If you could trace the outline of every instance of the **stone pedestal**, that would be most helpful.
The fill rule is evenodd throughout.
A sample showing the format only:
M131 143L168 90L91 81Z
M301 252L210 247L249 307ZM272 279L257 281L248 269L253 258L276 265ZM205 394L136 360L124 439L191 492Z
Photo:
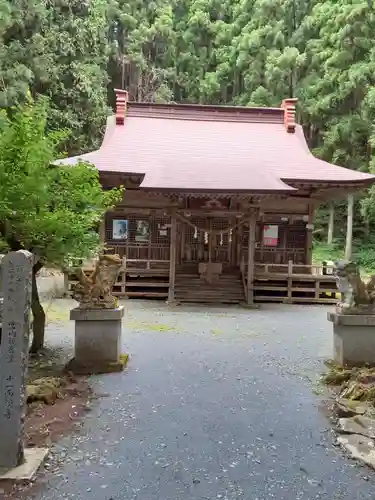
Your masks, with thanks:
M78 307L70 311L70 319L75 321L75 357L68 363L67 369L79 374L107 373L123 370L128 358L127 355L121 357L121 347L122 319L124 315L124 308L120 307L115 309L82 309Z
M334 361L342 365L352 366L375 365L375 315L370 314L347 315L329 311L327 319L333 323L334 339Z

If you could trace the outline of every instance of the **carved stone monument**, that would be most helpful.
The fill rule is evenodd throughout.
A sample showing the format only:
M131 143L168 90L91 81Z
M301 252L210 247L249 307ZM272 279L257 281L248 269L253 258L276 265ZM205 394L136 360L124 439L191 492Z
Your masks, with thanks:
M354 262L346 261L338 261L335 265L335 273L338 289L341 294L341 300L337 304L335 312L328 312L328 320L333 323L334 339L334 359L337 363L350 366L375 365L375 276L372 276L368 283L362 281L358 267Z
M79 302L79 306L71 311L70 319L75 321L75 357L69 362L67 369L79 374L103 373L122 370L127 360L127 356L121 356L121 344L122 320L125 310L117 305L117 300L112 294L112 289L122 268L122 259L116 255L101 255L97 261L94 270L90 276L86 276L82 270L79 275L79 281L73 290L73 298Z
M2 260L2 289L4 297L2 319L2 334L0 348L0 467L1 473L14 469L21 468L21 475L16 471L14 478L23 478L22 470L35 471L47 452L46 450L38 450L40 459L32 452L31 466L28 462L28 457L24 450L23 435L26 410L26 383L29 343L29 332L32 274L34 259L33 255L25 250L6 254ZM8 472L8 475L0 478L12 478L12 474ZM25 478L29 478L28 472Z

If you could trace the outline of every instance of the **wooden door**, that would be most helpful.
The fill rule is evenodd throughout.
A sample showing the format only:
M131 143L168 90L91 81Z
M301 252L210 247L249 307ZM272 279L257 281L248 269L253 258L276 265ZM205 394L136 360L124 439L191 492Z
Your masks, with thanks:
M181 224L181 263L186 264L197 264L200 262L208 261L209 257L209 246L205 239L205 229L208 228L208 223L206 218L202 217L192 217L189 221Z
M233 250L235 247L234 243L235 237L235 233L229 231L230 226L228 218L210 218L211 242L211 261L222 263L224 267L229 266L233 264Z
M235 232L228 233L229 224L229 220L225 218L201 217L194 217L189 220L189 223L184 223L181 228L181 235L180 239L181 251L181 263L188 264L197 264L201 262L218 262L223 264L223 266L228 266L233 264L235 244Z

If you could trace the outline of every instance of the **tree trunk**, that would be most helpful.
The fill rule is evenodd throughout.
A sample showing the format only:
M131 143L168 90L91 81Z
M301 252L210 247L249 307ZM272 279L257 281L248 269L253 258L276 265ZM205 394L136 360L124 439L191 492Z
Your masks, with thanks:
M329 219L328 230L327 243L328 245L332 245L333 241L334 225L334 205L335 204L331 203L329 209Z
M352 245L353 223L353 213L354 201L354 197L351 193L348 196L348 200L347 223L346 243L345 250L345 259L349 261L352 257Z
M37 285L36 274L43 266L39 261L33 266L32 279L32 289L31 308L33 316L33 338L31 347L30 352L34 354L38 353L42 349L44 345L44 341L45 325L46 318L44 310L40 302Z

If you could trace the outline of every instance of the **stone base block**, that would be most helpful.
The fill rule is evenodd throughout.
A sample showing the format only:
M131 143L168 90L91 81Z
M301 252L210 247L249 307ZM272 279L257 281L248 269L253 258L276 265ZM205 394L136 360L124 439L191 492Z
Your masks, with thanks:
M260 305L257 303L250 303L250 304L246 302L240 302L240 304L239 304L242 308L252 310L256 310L260 309Z
M86 310L78 308L72 310L69 318L75 321L75 366L91 366L95 367L106 366L120 362L122 322L124 311L123 306L116 309L98 309Z
M375 366L375 315L367 315L363 314L357 315L346 315L330 312L327 319L333 323L334 341L334 362L351 367L356 366L365 366L363 365Z
M91 375L113 373L117 373L123 371L127 365L129 358L129 354L125 354L120 356L118 361L113 362L98 362L94 363L89 361L84 362L80 361L75 358L69 361L65 367L65 371L71 372L77 375Z
M0 480L6 480L23 481L32 480L38 470L45 460L50 450L46 448L26 448L24 451L25 458L25 462L21 465L7 471L3 473L0 470Z
M178 301L174 299L170 300L169 298L166 302L166 304L170 307L176 307L181 305L182 304Z

